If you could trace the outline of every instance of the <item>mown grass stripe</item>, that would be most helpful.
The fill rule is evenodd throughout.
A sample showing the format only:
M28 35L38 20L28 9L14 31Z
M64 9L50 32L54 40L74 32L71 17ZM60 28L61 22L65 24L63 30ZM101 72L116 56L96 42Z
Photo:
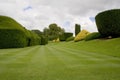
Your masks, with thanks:
M28 54L29 56L29 53L33 51L33 50L38 48L38 46L36 46L32 48L28 48L18 51L20 52L14 53L7 53L11 56L4 56L2 57L6 57L1 60L0 59L0 63L10 63L14 61L18 62L16 60L19 58L21 58L27 55Z
M118 59L117 64L116 62L115 64L116 60L112 59L109 58L109 60L103 57L101 58L102 57L97 57L93 55L90 55L92 53L88 52L91 53L88 55L89 54L85 54L87 53L82 51L77 51L77 52L73 49L68 50L65 48L60 48L52 47L55 49L59 50L64 51L64 53L68 52L66 53L76 55L80 58L79 61L83 63L82 64L88 64L89 63L93 65L96 64L97 66L97 64L101 65L99 64L103 65L107 63L109 65L114 66L112 65L116 66L120 66L120 64L118 63L120 63ZM81 60L81 56L82 57L84 56L84 60L83 58ZM84 62L85 62L86 63L84 63Z

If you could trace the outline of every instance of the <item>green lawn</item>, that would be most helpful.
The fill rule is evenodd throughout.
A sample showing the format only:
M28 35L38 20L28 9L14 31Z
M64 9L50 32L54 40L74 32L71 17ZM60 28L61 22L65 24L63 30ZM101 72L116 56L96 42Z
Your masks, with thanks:
M16 49L1 49L0 52L0 80L120 80L120 38L116 38L118 39L104 40L96 40L90 41L84 42L86 41L76 42L70 42L52 43L47 44L49 45L43 46L36 46L24 48Z

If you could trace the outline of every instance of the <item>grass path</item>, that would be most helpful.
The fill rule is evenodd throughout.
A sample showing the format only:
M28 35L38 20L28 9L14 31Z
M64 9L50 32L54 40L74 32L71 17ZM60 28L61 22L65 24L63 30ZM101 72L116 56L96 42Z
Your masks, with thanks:
M51 43L45 46L37 46L24 48L16 49L1 49L0 52L0 80L120 80L120 60L119 56L117 57L112 56L107 54L102 53L99 49L93 50L88 46L85 47L88 47L83 49L84 45L82 48L82 43L77 45L76 44L78 43L68 42L66 43L55 43L57 44ZM109 53L112 54L112 53L113 52Z

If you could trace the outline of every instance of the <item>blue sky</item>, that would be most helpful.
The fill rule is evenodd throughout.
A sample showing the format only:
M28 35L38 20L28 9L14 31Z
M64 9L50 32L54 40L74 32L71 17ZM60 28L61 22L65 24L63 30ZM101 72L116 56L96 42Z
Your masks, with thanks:
M27 6L22 10L25 11L33 9L32 6L28 5L30 6Z
M89 17L89 18L91 22L95 22L95 17Z

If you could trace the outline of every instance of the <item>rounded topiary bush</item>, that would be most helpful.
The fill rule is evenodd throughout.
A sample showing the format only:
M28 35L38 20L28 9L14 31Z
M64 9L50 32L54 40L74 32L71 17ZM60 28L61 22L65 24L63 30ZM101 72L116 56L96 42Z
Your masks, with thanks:
M28 37L26 31L26 29L24 27L14 20L12 18L4 16L0 16L0 48L15 48L26 47L28 44Z
M96 15L95 19L96 21L96 23L98 30L101 34L101 35L106 36L110 36L115 37L120 36L120 9L114 9L112 10L108 10L100 13Z
M73 41L74 39L74 37L72 36L68 38L67 37L66 41Z
M94 33L90 33L90 34L86 36L84 40L87 41L100 38L102 37L100 33L98 32L92 32Z

